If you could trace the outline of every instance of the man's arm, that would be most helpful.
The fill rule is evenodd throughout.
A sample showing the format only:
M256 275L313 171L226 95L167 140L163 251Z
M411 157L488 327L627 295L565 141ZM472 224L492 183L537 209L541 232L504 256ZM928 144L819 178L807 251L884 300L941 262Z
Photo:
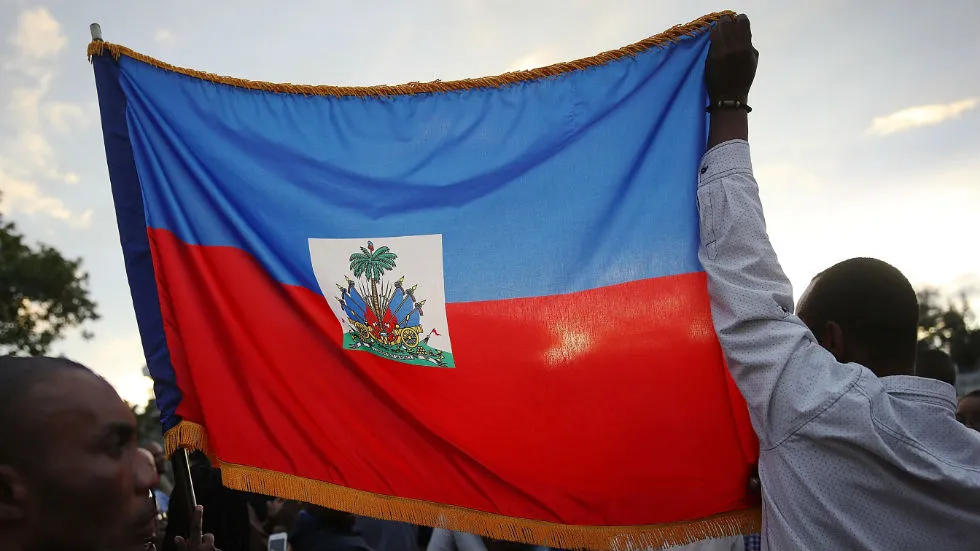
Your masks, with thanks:
M774 445L818 414L851 385L859 370L838 364L831 354L820 347L804 324L793 313L792 288L780 266L768 238L757 186L752 173L747 136L747 111L742 108L715 108L710 117L709 150L704 156L699 173L698 197L701 223L701 246L698 255L707 274L714 324L733 377L749 406L751 420L764 448ZM705 68L711 104L717 106L720 100L739 100L744 106L755 72L758 53L752 46L748 19L742 14L737 20L721 19L712 32L712 45Z
M719 110L710 115L709 138L707 148L709 150L722 143L733 140L748 141L748 116L747 112L741 109L735 110Z

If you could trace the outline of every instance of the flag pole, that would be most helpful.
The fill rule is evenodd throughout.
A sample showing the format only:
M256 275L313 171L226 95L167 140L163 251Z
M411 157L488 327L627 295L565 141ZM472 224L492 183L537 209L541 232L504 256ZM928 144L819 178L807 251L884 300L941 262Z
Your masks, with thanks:
M175 478L175 486L180 490L173 493L183 497L179 505L186 511L186 519L190 519L197 504L196 496L190 472L189 457L186 449L180 448L171 457ZM89 27L92 40L102 42L103 38L100 23L92 22ZM188 537L189 525L178 528L184 537Z
M175 484L181 487L185 496L184 504L187 510L191 512L197 504L196 497L190 472L188 452L185 448L180 448L173 454L172 458L175 475Z
M179 508L185 513L181 516L170 516L171 521L178 521L182 525L174 527L176 533L185 538L190 537L190 520L197 505L196 496L190 472L188 452L185 448L178 448L171 457L175 480L175 488L171 496L180 496L179 503L170 502L170 509Z

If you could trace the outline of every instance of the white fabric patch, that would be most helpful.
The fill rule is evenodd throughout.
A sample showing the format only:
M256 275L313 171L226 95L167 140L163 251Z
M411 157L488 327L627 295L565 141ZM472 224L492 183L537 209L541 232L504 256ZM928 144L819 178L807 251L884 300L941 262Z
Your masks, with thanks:
M308 242L313 270L322 293L345 333L345 348L370 352L398 361L420 365L430 364L453 368L450 334L446 313L442 245L442 235L437 234L413 236L348 238L342 239L310 238ZM443 365L431 354L426 354L428 348L447 353Z

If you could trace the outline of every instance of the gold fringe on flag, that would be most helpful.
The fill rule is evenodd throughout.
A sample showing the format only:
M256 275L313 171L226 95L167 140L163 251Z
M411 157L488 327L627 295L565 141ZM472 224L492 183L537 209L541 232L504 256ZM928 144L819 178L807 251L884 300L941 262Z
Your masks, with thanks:
M330 96L386 96L455 91L477 88L498 87L548 77L554 77L568 72L581 70L638 54L653 48L663 48L687 36L693 36L706 31L710 24L723 17L737 15L732 11L722 11L706 15L688 23L675 26L658 34L618 49L604 52L594 56L534 69L510 72L499 75L451 81L413 82L397 85L357 86L310 85L256 81L220 75L176 66L134 51L124 46L97 40L90 43L87 49L88 56L110 55L117 60L122 55L166 70L204 80L249 89L278 93Z
M164 446L166 455L169 457L181 447L190 451L200 451L207 455L212 464L216 464L217 458L212 454L208 445L208 437L205 427L197 423L186 421L180 421L178 425L168 430L164 436L165 444Z
M467 532L493 538L563 549L586 549L598 551L621 551L664 548L712 538L728 537L759 532L761 528L761 514L758 508L728 512L704 518L672 523L623 526L597 526L564 524L512 517L428 501L379 494L350 488L331 483L249 466L222 461L209 452L206 428L196 423L183 421L165 434L167 455L181 448L202 450L221 471L223 485L230 488L314 504L359 515Z

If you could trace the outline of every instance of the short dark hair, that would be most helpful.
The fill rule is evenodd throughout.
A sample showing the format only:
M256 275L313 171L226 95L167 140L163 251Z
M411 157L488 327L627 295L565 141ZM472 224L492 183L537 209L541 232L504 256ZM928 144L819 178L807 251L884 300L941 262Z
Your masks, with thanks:
M935 379L955 386L956 376L956 369L949 355L945 352L941 350L928 348L918 350L916 358L915 376Z
M98 377L85 366L64 358L0 356L0 442L14 442L18 423L19 409L24 398L35 385L48 379L57 373L69 370L76 371L80 370ZM15 451L15 446L3 445L0 449L0 462L6 462L12 459L9 454Z
M822 328L828 322L836 322L846 337L864 346L870 355L871 363L882 365L889 364L907 373L912 373L915 360L918 323L918 301L914 289L902 273L890 264L874 258L852 258L834 265L815 276L805 305L806 311L800 313L813 328ZM877 373L874 365L867 366Z

